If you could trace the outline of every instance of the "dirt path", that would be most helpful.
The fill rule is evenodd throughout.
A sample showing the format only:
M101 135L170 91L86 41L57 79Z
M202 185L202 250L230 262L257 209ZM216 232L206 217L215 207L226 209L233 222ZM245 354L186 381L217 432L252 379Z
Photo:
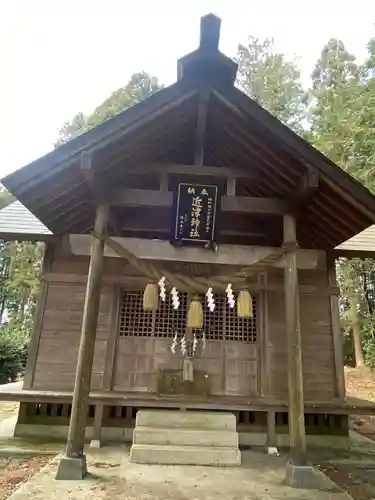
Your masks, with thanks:
M375 373L365 367L359 368L345 368L345 374L347 393L350 396L375 402ZM375 415L368 415L364 416L354 416L350 418L350 428L371 439L375 440Z
M19 407L19 403L9 402L1 402L0 400L0 423L4 420L13 416L16 415Z

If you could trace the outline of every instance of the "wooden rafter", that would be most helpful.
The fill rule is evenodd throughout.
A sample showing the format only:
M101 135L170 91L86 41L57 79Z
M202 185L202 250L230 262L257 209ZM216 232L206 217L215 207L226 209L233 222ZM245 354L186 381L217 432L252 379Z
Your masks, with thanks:
M307 142L289 129L278 122L278 120L252 100L247 98L243 93L234 87L230 88L221 88L219 83L213 91L215 95L223 97L226 102L230 105L231 109L243 116L247 121L251 121L261 134L272 135L278 143L283 145L284 151L288 151L290 155L294 155L300 161L302 160L314 166L319 172L320 178L326 182L342 196L346 194L348 198L357 209L368 214L374 219L375 199L368 189L367 189L347 173L340 168Z

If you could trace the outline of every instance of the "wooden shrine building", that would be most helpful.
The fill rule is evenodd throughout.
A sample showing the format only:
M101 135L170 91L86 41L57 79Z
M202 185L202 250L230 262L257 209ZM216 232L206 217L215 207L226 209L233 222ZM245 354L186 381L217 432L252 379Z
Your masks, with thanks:
M278 443L291 441L292 448L303 454L306 434L310 440L318 435L347 436L349 414L373 409L346 399L334 254L335 248L375 222L375 197L355 180L235 87L237 64L218 51L220 20L212 15L202 18L200 47L179 60L177 82L3 179L2 183L49 231L36 235L21 231L16 238L46 241L40 289L23 390L1 396L21 401L16 434L67 436L70 422L67 456L81 457L84 432L93 439L129 440L138 408L229 410L235 412L242 444ZM201 303L202 322L188 324L189 311L193 301ZM144 311L144 291L162 293L157 303L150 295ZM241 311L239 296L246 297L245 312ZM212 299L205 294L212 288Z

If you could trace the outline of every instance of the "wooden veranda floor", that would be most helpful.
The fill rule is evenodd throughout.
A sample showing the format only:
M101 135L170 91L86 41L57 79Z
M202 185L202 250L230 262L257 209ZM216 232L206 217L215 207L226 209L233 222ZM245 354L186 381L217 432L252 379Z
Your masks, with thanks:
M164 395L142 392L125 393L121 392L108 392L92 391L89 397L89 405L102 404L112 406L157 407L169 408L202 409L242 411L265 411L286 412L288 408L287 401L282 399L256 398L250 398L231 396L215 396L207 397ZM0 387L0 401L11 401L37 403L72 403L72 391L59 391L23 390L21 385L10 384L11 388L7 386ZM349 397L344 401L337 399L329 401L305 401L305 413L353 414L375 414L375 402Z

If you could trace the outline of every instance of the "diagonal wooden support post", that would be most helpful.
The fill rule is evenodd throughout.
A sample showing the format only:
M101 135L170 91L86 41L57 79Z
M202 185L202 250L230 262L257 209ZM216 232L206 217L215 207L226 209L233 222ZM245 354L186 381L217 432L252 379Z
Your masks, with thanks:
M87 473L86 459L84 453L84 442L88 408L88 403L94 354L101 288L104 248L104 239L93 238L92 242L90 263L86 291L78 357L69 429L65 455L61 460L57 472L56 479L82 479ZM104 236L107 228L109 208L107 204L100 204L97 208L95 224L95 232Z

